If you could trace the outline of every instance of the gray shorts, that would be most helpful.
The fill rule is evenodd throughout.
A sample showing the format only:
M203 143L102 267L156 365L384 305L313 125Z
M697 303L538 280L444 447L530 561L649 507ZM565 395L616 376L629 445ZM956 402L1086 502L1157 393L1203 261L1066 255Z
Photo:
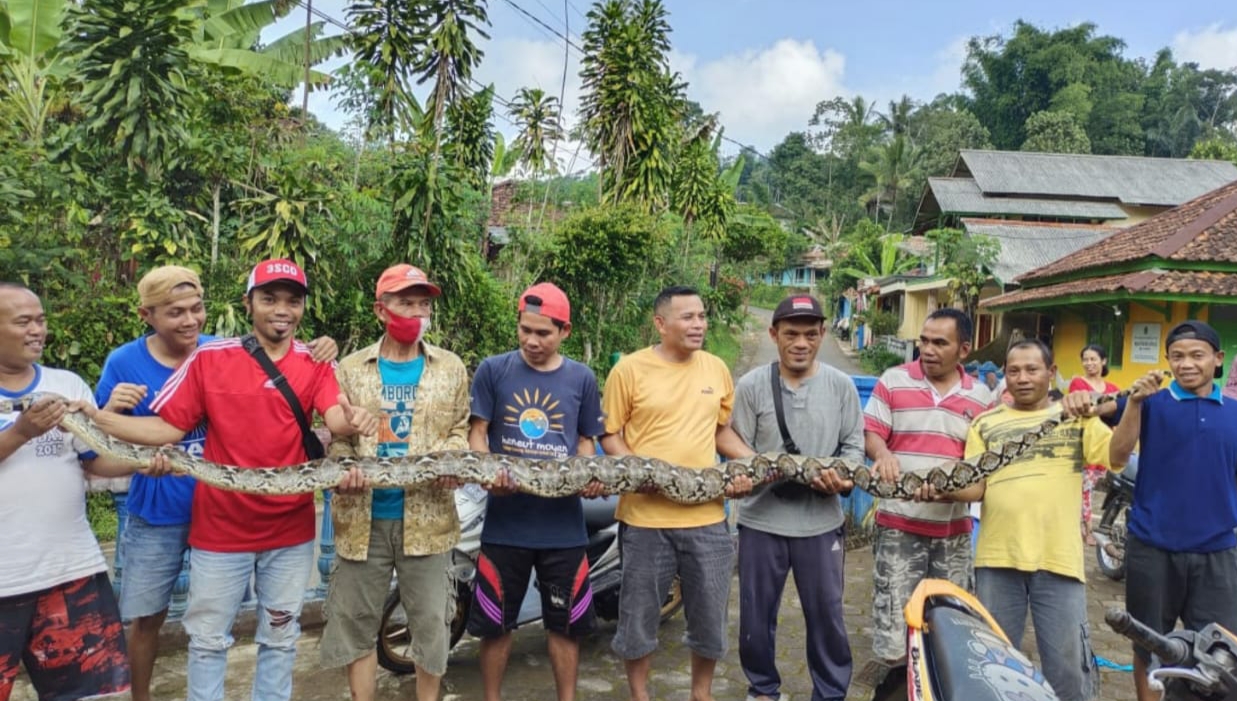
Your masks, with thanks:
M447 669L449 622L454 614L455 598L449 572L450 553L421 556L403 556L403 522L396 520L375 520L372 524L367 561L353 561L337 557L325 605L326 624L321 641L321 665L328 668L343 666L366 656L375 650L382 609L390 587L392 571L397 574L401 600L408 620L408 628L412 636L409 653L416 664L430 674L441 677Z
M1186 629L1198 631L1210 623L1219 623L1229 630L1237 630L1237 604L1237 548L1209 553L1172 552L1156 548L1129 534L1126 546L1126 608L1133 617L1160 633L1168 633L1174 629L1179 618ZM1144 660L1150 659L1148 653L1136 647L1135 652Z
M873 650L878 659L889 663L900 662L906 655L906 625L903 611L915 587L924 578L946 579L969 591L973 590L973 559L969 534L939 538L917 535L877 525L874 545L873 630Z
M168 609L175 585L183 568L185 555L188 551L189 524L153 525L134 514L129 514L122 540L124 566L119 599L119 607L122 620L126 623L138 618L153 616Z
M623 566L618 623L611 649L624 660L637 660L656 650L661 607L667 597L676 574L680 577L684 611L687 622L685 643L695 654L714 660L723 658L728 648L727 624L730 584L734 566L734 548L727 525L723 522L703 527L671 529L645 528L622 524L620 534Z

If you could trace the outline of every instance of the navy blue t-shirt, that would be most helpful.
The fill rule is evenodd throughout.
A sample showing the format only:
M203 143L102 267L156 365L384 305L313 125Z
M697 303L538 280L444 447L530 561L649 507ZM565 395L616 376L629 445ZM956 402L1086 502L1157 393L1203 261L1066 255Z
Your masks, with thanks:
M114 349L106 359L95 393L96 403L103 408L117 384L125 382L147 386L147 394L129 414L136 416L156 416L150 409L150 403L176 369L161 363L152 356L147 345L148 336L143 336ZM127 501L128 511L153 525L177 525L190 523L192 499L196 481L190 477L170 475L154 478L135 473L131 479ZM192 456L202 457L205 437L204 423L187 434L177 445ZM199 335L198 346L216 339L208 335Z
M472 386L471 415L488 422L488 444L491 452L538 459L567 457L577 454L579 436L594 437L603 434L604 421L596 377L586 365L564 358L559 368L548 372L537 371L526 363L517 350L485 359L475 374ZM548 498L519 493L508 496L489 496L481 541L490 544L540 549L578 547L588 543L580 496Z
M1139 466L1129 524L1130 533L1147 544L1167 551L1205 553L1237 547L1237 425L1237 402L1224 398L1217 386L1208 397L1199 397L1185 390L1174 380L1170 385L1142 402Z

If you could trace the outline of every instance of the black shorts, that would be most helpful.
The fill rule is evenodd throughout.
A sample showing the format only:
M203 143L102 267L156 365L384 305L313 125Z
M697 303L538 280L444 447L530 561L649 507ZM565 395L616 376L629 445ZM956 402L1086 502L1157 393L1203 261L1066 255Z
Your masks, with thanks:
M482 544L478 561L472 606L467 627L468 633L481 638L498 637L515 628L532 571L535 567L541 598L542 617L544 629L570 637L578 637L592 630L595 624L586 548L582 547L563 549L531 549L489 544Z
M0 701L8 700L22 664L42 701L59 701L126 691L129 687L129 670L124 635L114 594L105 572L39 591L0 599Z
M1126 578L1126 607L1132 616L1158 632L1167 633L1174 629L1179 618L1186 629L1197 631L1212 623L1218 623L1230 631L1237 630L1237 548L1209 553L1170 552L1151 546L1130 535L1127 539L1125 556ZM1145 661L1151 655L1135 647L1135 652Z

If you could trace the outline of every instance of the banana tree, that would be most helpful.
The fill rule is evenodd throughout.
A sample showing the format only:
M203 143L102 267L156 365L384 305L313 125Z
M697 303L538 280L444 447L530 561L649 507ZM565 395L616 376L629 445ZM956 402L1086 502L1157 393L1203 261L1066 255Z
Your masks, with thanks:
M241 0L208 0L205 17L187 50L192 60L256 75L283 87L293 88L306 80L306 64L313 66L344 53L349 48L347 35L323 36L325 22L316 22L286 34L258 48L260 36L265 29L289 13L296 4L287 0L263 0L246 4ZM310 69L308 73L310 88L319 87L331 82L330 74Z
M60 54L58 50L62 37L62 24L66 9L66 0L9 0L0 3L0 97L10 106L28 141L35 144L41 143L44 128L51 103L48 93L48 83L66 72L58 61Z

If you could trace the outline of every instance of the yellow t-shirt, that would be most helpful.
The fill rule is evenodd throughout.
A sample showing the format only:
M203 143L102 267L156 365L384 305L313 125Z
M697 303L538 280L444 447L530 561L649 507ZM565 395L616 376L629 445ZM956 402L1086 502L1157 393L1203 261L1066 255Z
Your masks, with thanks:
M1084 550L1079 528L1080 520L1084 464L1110 467L1109 452L1112 431L1097 417L1064 422L1033 446L1028 453L989 477L982 504L981 523L975 560L975 567L1010 568L1026 572L1043 570L1084 581ZM966 451L968 460L1001 442L1013 439L1059 412L1056 406L1033 412L1022 411L1003 405L977 416L969 430Z
M696 351L687 362L675 363L665 360L650 347L622 358L612 370L606 382L602 404L606 415L605 430L609 435L622 432L625 443L637 455L657 458L681 467L699 468L716 465L716 430L729 422L734 400L734 388L731 374L723 361L708 352ZM616 514L618 520L633 526L656 528L684 528L711 525L725 520L722 500L696 505L682 505L657 494L625 494L620 499Z

